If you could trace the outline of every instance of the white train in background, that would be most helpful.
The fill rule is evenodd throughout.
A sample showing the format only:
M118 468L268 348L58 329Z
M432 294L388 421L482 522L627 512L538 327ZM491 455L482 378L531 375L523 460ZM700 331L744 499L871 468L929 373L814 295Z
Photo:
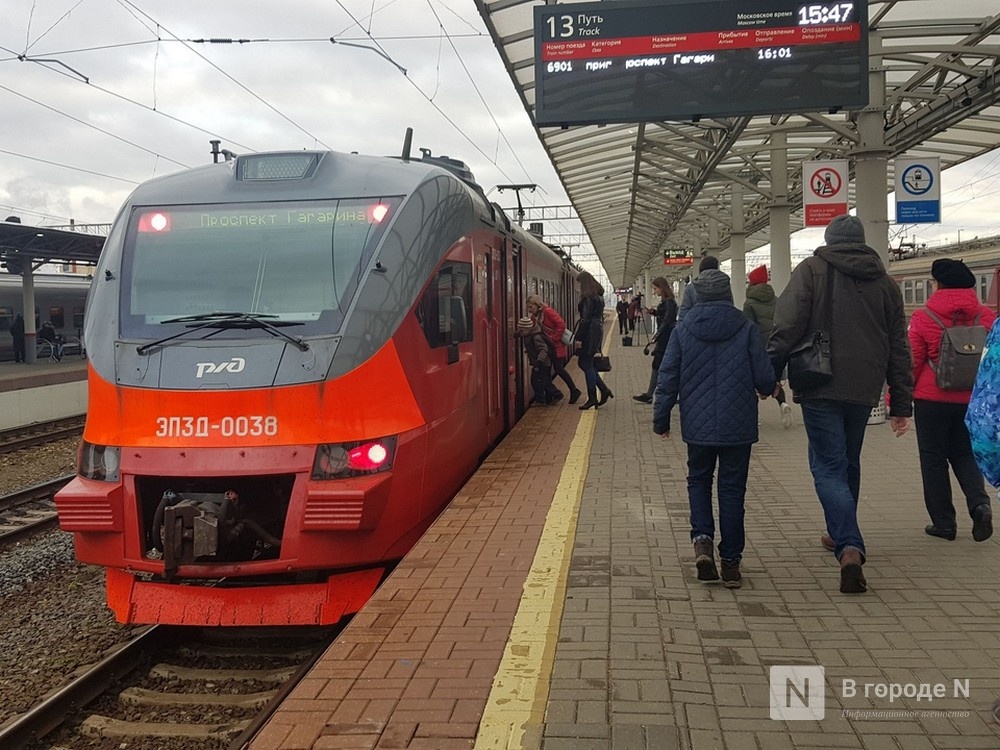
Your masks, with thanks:
M85 303L91 282L91 277L66 274L35 274L34 281L36 331L44 321L51 321L55 329L65 338L79 339L83 328ZM10 328L17 313L23 313L22 276L0 272L0 361L13 361L13 352Z

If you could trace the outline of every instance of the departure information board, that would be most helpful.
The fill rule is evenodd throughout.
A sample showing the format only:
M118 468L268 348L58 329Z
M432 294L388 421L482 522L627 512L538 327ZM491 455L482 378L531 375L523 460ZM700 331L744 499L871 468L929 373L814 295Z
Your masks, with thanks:
M549 126L666 120L696 120L703 117L838 111L868 105L868 39L867 4L862 0L851 2L806 2L802 0L682 0L678 2L640 2L626 1L541 5L534 7L536 125Z

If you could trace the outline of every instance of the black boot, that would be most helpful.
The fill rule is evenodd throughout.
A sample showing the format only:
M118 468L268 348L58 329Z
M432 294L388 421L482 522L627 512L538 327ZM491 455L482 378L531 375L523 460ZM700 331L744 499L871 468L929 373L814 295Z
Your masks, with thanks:
M570 397L568 403L571 404L575 404L579 399L582 393L579 389L574 388L571 392Z
M614 395L610 389L605 386L599 390L601 390L601 396L598 402L598 406L604 405L609 399L614 398Z
M579 407L580 410L585 410L591 408L596 408L599 404L596 394L596 389L592 389L588 387L588 400L584 404Z

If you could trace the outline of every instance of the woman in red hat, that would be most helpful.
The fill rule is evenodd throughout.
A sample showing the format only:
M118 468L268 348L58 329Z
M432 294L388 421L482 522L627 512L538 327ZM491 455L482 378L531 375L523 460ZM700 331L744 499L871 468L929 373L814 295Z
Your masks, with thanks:
M769 283L769 273L766 265L762 264L751 271L747 276L749 284L743 309L744 314L757 325L760 332L762 346L765 348L774 326L774 314L777 298L772 287ZM792 424L792 414L790 405L786 402L786 398L783 388L779 388L776 397L781 413L782 426L786 429L790 428Z

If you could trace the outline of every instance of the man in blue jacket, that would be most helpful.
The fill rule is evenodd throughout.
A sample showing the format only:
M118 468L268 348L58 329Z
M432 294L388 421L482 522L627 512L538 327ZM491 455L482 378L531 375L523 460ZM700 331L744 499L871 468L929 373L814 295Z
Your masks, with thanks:
M714 522L712 503L712 478L718 463L718 490L720 541L718 546L722 567L722 582L728 588L741 586L740 562L745 543L744 504L752 444L758 441L758 396L765 397L775 392L776 378L756 328L733 304L729 276L715 268L702 271L693 283L698 301L671 335L659 372L654 405L654 432L669 438L671 409L680 401L682 438L688 449L688 489L697 578L703 581L719 580L713 552Z

